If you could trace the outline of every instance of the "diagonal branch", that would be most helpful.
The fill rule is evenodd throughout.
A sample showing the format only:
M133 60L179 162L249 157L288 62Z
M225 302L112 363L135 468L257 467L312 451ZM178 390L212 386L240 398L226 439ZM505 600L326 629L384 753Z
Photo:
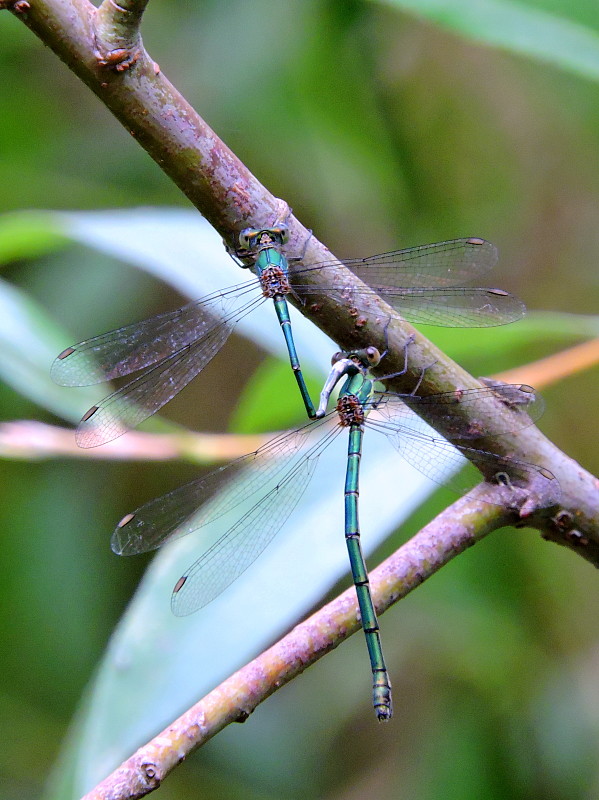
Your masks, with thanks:
M353 586L296 627L278 642L226 680L139 750L85 796L82 800L121 800L141 797L154 790L176 765L232 722L243 722L264 700L361 628L355 592ZM515 516L499 506L478 499L479 489L475 489L445 510L370 574L371 590L377 613L381 614L455 557L494 530L513 521Z
M9 8L82 79L229 243L246 224L267 225L281 217L283 205L258 181L170 83L142 47L137 28L146 0L127 0L118 7L108 0L97 9L86 0L0 0L0 6ZM402 379L389 387L398 391L409 391L426 370L421 386L422 394L475 388L480 384L380 301L374 298L368 319L357 318L324 295L314 295L314 302L301 307L301 311L345 349L374 345L382 349L388 342L389 354L385 360L385 373L401 371L406 342L412 340L408 369ZM531 486L531 496L520 511L527 524L538 528L544 537L565 545L599 566L599 494L597 480L532 428L513 436L484 440L480 444L498 454L548 467L558 476L562 489L561 508L546 509L547 501ZM283 214L290 228L290 249L300 253L306 241L305 256L309 264L333 258L330 253L294 216ZM498 399L495 408L482 415L475 412L477 425L492 437L496 419L515 413ZM124 61L104 57L119 43L122 51L137 47L135 60L125 54ZM309 283L324 289L324 278L314 269ZM342 281L350 288L361 283L349 270ZM431 414L424 417L443 434L443 425Z

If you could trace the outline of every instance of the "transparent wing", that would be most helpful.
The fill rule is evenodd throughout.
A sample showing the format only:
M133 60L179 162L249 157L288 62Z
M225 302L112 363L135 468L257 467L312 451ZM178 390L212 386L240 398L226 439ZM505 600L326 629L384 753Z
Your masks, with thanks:
M360 313L379 317L381 313L377 298L382 298L403 318L412 323L449 327L491 327L510 323L521 319L526 312L526 307L520 299L500 289L457 287L441 289L426 288L388 289L374 285L363 287L343 285L346 276L338 273L338 282L329 289L320 289L315 286L293 284L293 291L307 303L310 295L326 294L341 305L355 312L356 316Z
M391 290L373 286L376 292L405 319L416 324L425 324L449 327L489 327L511 323L523 317L526 311L524 303L516 297L500 289L473 288L421 289ZM360 308L359 300L355 305Z
M162 314L134 323L84 341L65 349L55 360L51 368L51 377L57 384L67 386L84 386L114 379L151 366L208 335L223 321L229 322L236 306L247 294L256 288L258 282L254 280L187 305L175 311ZM243 314L243 308L236 313Z
M451 443L440 436L423 420L407 408L401 412L394 408L387 421L381 421L368 417L367 426L384 434L405 459L422 473L437 483L446 486L461 494L480 484L480 474L471 467L476 466L488 481L489 493L480 495L481 499L494 504L507 502L514 487L525 489L536 485L549 506L558 501L561 493L559 483L553 474L545 468L472 447ZM506 486L506 497L500 497L496 487ZM470 461L470 467L456 475L451 474L461 468L467 466Z
M462 238L438 243L413 247L358 259L343 259L312 264L293 271L293 275L304 275L315 270L325 270L332 273L339 269L340 264L349 268L362 280L369 285L387 289L400 288L426 288L455 286L485 275L497 262L498 256L495 246L486 240L478 238Z
M222 537L188 569L175 586L171 599L171 607L175 615L182 616L189 614L211 602L247 569L264 550L281 528L297 505L313 474L318 459L317 455L306 458L252 508Z
M132 512L125 515L114 530L111 541L112 550L119 555L133 555L150 551L213 522L245 501L260 490L267 491L272 482L291 465L298 453L308 446L315 431L326 422L322 420L276 437L257 450L230 463L161 497L152 500ZM212 499L216 489L221 489Z
M434 407L436 416L442 424L445 439L473 439L480 438L488 434L497 435L516 432L532 424L540 418L544 410L544 402L542 397L533 387L523 384L512 384L498 383L488 387L434 394L426 396L414 396L387 392L379 394L373 404L387 421L396 424L403 424L405 419L410 421L419 408ZM496 415L498 402L513 410L510 415ZM482 420L493 417L493 430L489 431Z
M497 250L491 243L479 238L468 238L421 246L365 258L315 264L292 272L293 290L302 298L324 291L304 283L304 278L317 269L325 276L339 302L365 313L376 311L373 292L382 298L407 320L414 323L454 327L485 327L506 324L521 318L525 312L525 306L519 299L508 293L498 289L460 287L455 285L483 276L497 262ZM361 289L345 285L344 267L349 267L370 289Z
M344 262L358 277L370 285L381 287L429 287L454 286L485 274L497 263L498 255L497 250L493 244L481 238L463 238L414 247L360 259L354 259Z
M234 328L235 319L215 326L200 340L171 355L105 398L97 405L90 408L82 418L75 435L78 446L84 448L96 447L117 438L138 425L161 408L179 392L200 372L222 347Z

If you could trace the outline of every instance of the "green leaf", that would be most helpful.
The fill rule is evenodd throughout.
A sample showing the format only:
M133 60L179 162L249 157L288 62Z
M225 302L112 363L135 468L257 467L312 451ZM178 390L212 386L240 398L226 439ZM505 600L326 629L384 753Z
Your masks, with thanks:
M159 278L192 299L200 299L204 296L230 288L251 279L251 272L240 269L228 255L218 234L197 212L172 208L142 208L105 212L89 212L57 214L66 231L75 240L108 254ZM236 326L236 331L269 352L287 359L287 351L270 303L261 303L249 314L242 315ZM325 375L328 368L330 354L335 348L330 339L306 319L294 308L290 308L295 340L302 359Z
M156 208L80 213L27 212L7 215L0 220L0 254L4 252L7 259L47 251L69 241L79 242L119 259L163 280L192 298L198 298L248 279L250 275L241 271L228 256L214 230L196 213L185 210ZM48 410L71 421L78 421L84 411L101 397L97 388L64 388L56 386L49 378L50 365L58 353L73 342L73 335L65 333L32 299L5 283L1 288L0 307L3 317L0 323L0 376L12 387ZM286 348L270 303L263 303L250 315L245 316L238 322L237 330L266 349L286 359ZM328 338L294 309L290 309L298 350L305 354L306 366L324 373L329 353L335 348ZM155 418L143 426L147 430L170 430L172 426ZM273 418L278 424L290 419L286 412ZM197 269L202 260L207 263L206 269ZM106 288L106 298L110 298L110 287Z
M37 257L59 249L69 240L62 234L62 228L54 215L43 212L20 212L3 215L0 219L0 263L6 263L14 260Z
M239 275L239 270L226 256L220 261L222 246L215 242L213 230L194 213L169 209L143 209L127 211L77 214L27 213L6 215L0 226L0 247L7 256L52 249L71 238L127 260L192 295L214 291ZM78 421L83 411L99 399L98 388L66 389L55 385L49 378L49 368L57 353L72 342L72 336L64 332L38 304L14 287L2 282L0 289L0 376L13 388L46 409L70 421ZM523 322L499 328L475 330L429 328L425 331L443 350L466 366L486 374L521 363L530 357L531 348L551 344L560 345L574 338L599 335L599 317L568 314L533 313ZM283 427L296 419L295 389L282 338L278 333L271 308L265 304L238 325L242 332L281 357L264 365L249 383L243 395L233 430L261 430ZM322 371L333 347L324 335L292 309L294 330L313 398L318 396L319 380L313 376ZM145 429L166 430L171 427L157 419L149 422ZM198 270L197 264L203 252L214 269Z
M0 375L7 384L42 407L68 420L79 421L83 409L98 399L97 389L89 388L81 389L76 392L56 385L50 378L50 366L54 358L68 343L67 338L59 326L54 323L40 306L22 292L4 281L0 281Z
M281 359L267 358L258 368L244 386L229 427L234 432L249 433L284 429L300 421L301 417L298 417L298 393L296 381L287 361ZM322 378L302 370L313 402L317 402L322 386Z
M495 328L477 329L426 328L423 332L444 352L473 373L487 375L528 362L547 354L547 350L557 350L581 339L599 336L599 316L551 312L530 312L526 318L516 323Z
M594 80L599 80L599 35L595 30L570 20L567 16L549 12L528 4L509 0L384 0L391 6L428 19L447 29L481 43L530 57ZM569 10L565 4L564 13Z

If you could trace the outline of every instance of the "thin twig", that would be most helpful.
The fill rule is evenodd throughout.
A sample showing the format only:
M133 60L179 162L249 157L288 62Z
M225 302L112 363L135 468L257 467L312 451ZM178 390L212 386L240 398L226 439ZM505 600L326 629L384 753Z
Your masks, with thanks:
M255 450L266 442L268 435L218 434L194 433L187 431L179 433L156 434L131 431L127 435L98 448L82 449L76 445L73 430L50 425L31 420L0 423L0 456L5 458L35 460L60 456L96 460L154 460L163 461L182 459L198 464L211 464L230 461Z
M82 800L122 800L142 797L157 788L169 772L188 755L232 722L243 722L261 702L360 629L355 589L351 587L295 628L278 642L226 680L139 750L85 796ZM513 521L514 515L496 505L477 499L480 492L478 487L444 511L370 574L371 589L377 613L381 614L455 557L494 530Z
M505 371L499 377L503 380L510 383L526 382L533 384L536 388L541 389L560 379L599 364L599 338L594 338L539 360L531 364Z

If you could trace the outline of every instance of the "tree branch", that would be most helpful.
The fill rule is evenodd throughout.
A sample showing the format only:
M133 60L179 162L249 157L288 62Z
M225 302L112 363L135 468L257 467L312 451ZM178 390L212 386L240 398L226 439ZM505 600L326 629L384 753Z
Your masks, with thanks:
M215 228L231 242L239 231L250 223L257 224L277 217L281 203L265 189L177 91L142 47L129 69L118 71L118 64L108 63L98 48L98 37L102 40L102 49L109 53L113 44L131 43L136 37L135 12L140 16L146 2L119 4L129 13L119 16L115 7L104 2L98 10L87 0L29 0L28 9L20 11L8 0L10 9L89 87Z
M306 241L305 256L307 264L332 259L330 252L293 216L282 213L285 206L265 189L169 82L140 45L137 59L126 70L108 62L98 51L98 30L108 43L137 41L137 25L146 1L127 0L118 11L104 2L98 11L88 0L3 0L5 4L84 81L226 240L233 243L238 232L249 224L265 226L284 216L290 228L290 251L301 252ZM475 388L480 384L374 296L367 316L355 316L323 293L311 303L300 310L345 349L374 345L382 349L387 340L390 348L383 371L389 373L402 370L404 347L413 338L407 373L389 386L398 391L409 391L427 367L421 386L423 394ZM530 498L521 505L521 516L530 525L538 528L544 537L568 547L599 566L599 494L597 480L546 440L533 426L517 435L485 440L481 444L496 453L547 466L557 475L562 487L561 508L546 508L547 500L532 487ZM476 416L475 423L492 438L496 420L502 418L505 431L508 415L515 413L498 399L495 408ZM315 269L308 279L313 286L326 289L325 278ZM349 287L362 285L349 270L342 280ZM422 415L443 434L443 425L433 415Z
M155 789L175 766L232 722L243 722L264 700L361 628L354 586L297 626L277 643L230 677L139 750L85 796L82 800L118 800L142 797ZM459 554L494 530L514 521L514 514L479 499L480 491L478 487L439 515L370 574L371 589L377 613L381 614Z

